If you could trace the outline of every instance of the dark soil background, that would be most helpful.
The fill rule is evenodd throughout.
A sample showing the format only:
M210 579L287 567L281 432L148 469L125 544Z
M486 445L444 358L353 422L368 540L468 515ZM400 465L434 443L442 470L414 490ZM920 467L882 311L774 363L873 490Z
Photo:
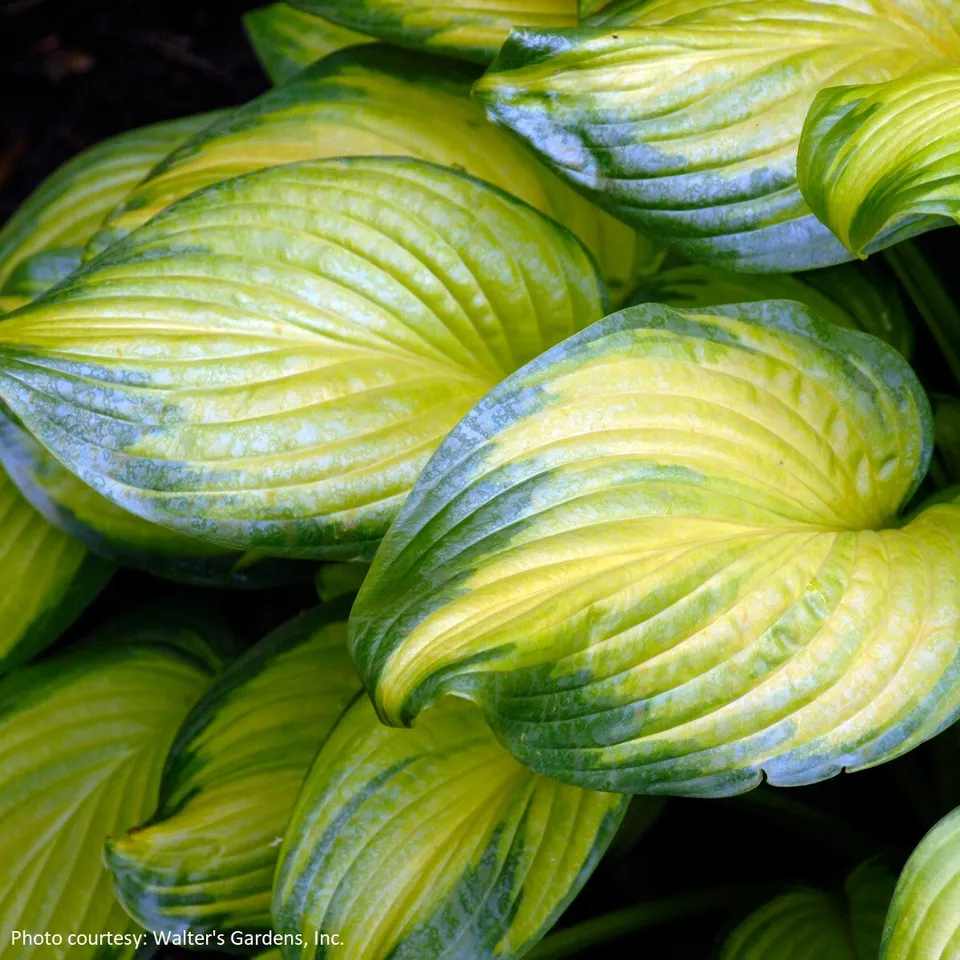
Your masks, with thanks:
M708 958L724 928L752 904L793 883L838 887L853 865L872 853L887 854L896 869L926 830L960 800L960 786L955 781L957 737L954 733L878 770L791 791L762 790L731 801L669 800L658 824L626 853L606 859L563 921L576 922L614 910L699 890L747 888L743 898L711 915L665 924L579 956L609 957L630 954L685 960ZM240 15L257 4L166 0L118 0L112 3L83 0L0 0L0 224L42 179L78 151L110 135L143 124L243 102L267 88L267 81L245 39ZM169 603L214 603L248 643L316 600L309 585L252 594L225 594L173 588L135 573L123 571L68 636L67 643L107 617L149 598ZM953 252L956 230L924 238L925 249L937 248L939 257ZM918 352L936 369L935 349L925 341ZM202 955L170 951L163 960Z

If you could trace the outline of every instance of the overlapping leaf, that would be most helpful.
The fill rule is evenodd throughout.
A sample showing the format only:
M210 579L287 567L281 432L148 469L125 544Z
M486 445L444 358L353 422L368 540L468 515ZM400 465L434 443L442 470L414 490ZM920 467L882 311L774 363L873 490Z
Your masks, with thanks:
M479 3L460 0L295 0L296 6L354 30L402 45L429 50L482 63L492 60L512 27L522 25L545 27L571 27L576 25L578 17L577 0L483 0Z
M842 327L862 330L887 341L908 358L912 352L913 334L911 323L897 285L883 270L871 263L839 266L797 275L772 275L737 273L702 264L672 266L659 271L643 281L631 298L633 303L658 302L686 309L734 303L786 298L801 302L819 316Z
M299 617L271 635L230 666L194 708L174 744L164 771L157 813L149 822L107 842L106 861L115 877L118 894L129 912L146 928L176 932L269 931L272 884L281 839L302 781L325 736L361 688L346 649L346 608L321 609Z
M86 483L121 507L185 534L239 549L284 556L355 559L371 553L434 447L475 401L506 374L602 314L602 286L584 249L571 235L524 204L471 178L417 161L385 158L322 161L279 167L218 185L185 200L124 241L69 283L0 324L0 394L34 434Z
M743 921L726 939L719 953L719 960L876 960L885 914L896 880L886 866L877 861L867 861L851 873L841 891L802 889L781 895L758 909ZM907 954L896 954L900 959Z
M62 167L36 190L0 230L0 291L28 258L48 250L56 250L57 257L79 257L79 251L110 211L169 153L216 118L217 114L205 114L148 126L114 137L83 152Z
M960 714L959 506L946 499L905 522L897 516L927 471L933 441L929 403L902 357L879 340L825 323L794 302L774 301L684 312L650 304L615 314L547 353L494 390L454 429L428 464L381 548L354 607L350 633L356 659L383 719L403 725L443 693L456 692L483 705L503 741L518 758L539 771L579 785L635 792L722 795L748 790L765 777L778 786L807 783L894 757L944 728Z
M960 66L945 65L885 83L837 87L822 91L814 101L804 127L799 154L799 182L805 198L820 219L828 225L850 251L861 256L879 237L909 235L957 221L960 209ZM949 4L955 15L960 13L960 4Z
M0 673L26 660L53 641L86 607L107 583L113 571L112 564L89 555L82 544L48 524L21 495L9 477L0 468Z
M956 810L933 828L911 856L898 881L884 928L879 960L950 960L960 954L960 810Z
M145 624L141 636L124 629L87 646L14 672L0 681L0 864L0 957L21 960L57 960L64 956L65 946L25 946L11 942L12 930L67 934L126 933L140 932L113 896L111 878L101 862L104 839L141 821L155 809L163 761L182 720L212 679L207 658L193 657L187 650L204 645L186 624ZM132 957L135 949L70 946L70 960Z
M797 147L806 113L817 92L827 86L888 81L928 64L960 57L960 37L953 3L905 0L656 0L610 4L579 31L516 30L475 92L493 120L509 127L544 156L560 174L615 213L695 259L747 271L789 271L835 264L851 256L810 211L797 188ZM876 247L904 234L908 229L877 237Z
M298 10L286 3L279 2L250 12L244 16L244 26L260 61L271 80L277 84L286 82L312 63L344 48L373 41L370 37L342 27L308 13Z
M74 552L83 544L97 556L122 566L138 569L165 579L196 585L226 588L261 588L310 578L312 571L309 565L246 554L201 541L155 524L114 504L70 472L30 434L0 410L0 465L38 515L32 519L35 528L43 529L41 517L57 529L44 532L52 541L69 541ZM30 533L30 542L39 542L40 533ZM10 548L22 551L24 542Z
M219 180L278 164L320 157L367 155L406 155L462 170L512 193L571 229L595 255L615 296L627 292L636 274L659 263L658 248L572 191L511 138L496 130L468 96L475 73L454 63L375 45L338 53L232 113L175 152L110 216L107 227L91 242L89 253L96 253L179 198Z
M301 935L305 946L284 949L285 958L321 956L354 960L437 960L442 957L517 958L547 930L586 880L611 839L627 804L622 796L580 790L540 777L515 762L498 744L477 709L450 699L423 715L413 731L397 731L381 726L367 698L359 699L329 736L309 773L297 802L283 848L275 891L274 920L279 933Z

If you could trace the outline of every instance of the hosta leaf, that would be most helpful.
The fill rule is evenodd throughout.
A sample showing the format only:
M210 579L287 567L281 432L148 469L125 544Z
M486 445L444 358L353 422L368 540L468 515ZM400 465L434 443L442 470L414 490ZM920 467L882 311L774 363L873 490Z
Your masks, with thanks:
M81 266L83 250L81 246L48 249L32 255L21 261L8 278L1 293L6 296L30 300L49 289Z
M0 230L0 290L20 265L31 256L49 249L82 247L108 214L150 171L163 157L215 119L216 114L205 114L148 126L109 139L83 152L59 169L34 192Z
M663 269L644 281L631 297L632 303L657 302L687 309L733 303L785 298L801 302L821 317L842 327L863 330L886 341L908 357L912 353L913 330L897 285L877 266L872 263L843 265L797 275L770 275L738 273L703 264L682 265Z
M207 664L184 651L177 637L184 625L172 624L172 643L156 642L123 633L21 669L0 681L0 861L0 957L21 960L86 960L133 956L133 947L113 950L76 946L25 947L11 942L12 930L67 934L141 933L113 896L110 875L101 862L104 839L148 817L156 805L161 769L179 725L212 679Z
M483 0L479 3L460 0L294 0L296 6L360 32L403 45L428 50L482 63L492 60L513 26L522 25L559 28L576 26L578 16L577 0Z
M960 541L960 505L939 502L905 523L897 516L926 473L933 441L929 404L903 357L877 339L830 325L789 300L685 312L650 303L607 318L534 361L488 394L439 446L386 537L354 606L350 639L367 688L386 722L403 725L443 693L457 693L482 704L503 741L521 761L548 775L584 786L647 793L729 795L752 788L765 777L777 786L807 783L889 759L938 732L960 713Z
M613 0L579 0L578 7L578 15L581 22L594 15L604 8L610 5Z
M518 957L548 929L587 879L611 839L625 809L625 797L568 787L537 775L517 764L497 743L479 711L459 700L446 700L422 717L412 732L381 727L367 697L352 706L328 738L310 770L296 804L283 848L275 889L274 918L278 933L302 936L304 947L284 949L284 957L416 960L459 957L474 959Z
M316 581L317 593L322 602L329 603L341 597L352 597L357 594L369 570L369 565L362 563L330 563L322 565L317 574Z
M146 824L107 842L106 861L115 876L118 895L132 916L148 929L184 932L269 930L272 885L280 842L305 773L328 732L360 689L360 681L346 651L346 607L312 611L285 625L233 663L194 708L180 732L166 764L157 814Z
M817 92L827 86L888 80L944 58L960 58L960 35L952 4L929 0L652 0L612 4L591 20L591 27L574 31L516 30L475 92L493 120L507 126L538 151L561 175L620 217L695 259L739 270L781 272L831 265L851 256L808 209L796 184L797 148L805 116Z
M29 297L6 295L0 295L0 315L10 312L29 302Z
M258 57L270 79L275 83L285 83L310 64L343 48L369 42L372 38L339 26L314 15L296 9L286 3L280 2L246 13L243 18L244 26Z
M585 251L569 233L512 197L454 171L399 157L309 162L260 172L195 194L145 226L58 290L0 323L0 395L53 454L99 493L138 516L214 543L276 555L341 559L369 557L433 448L469 408L507 373L603 314L601 284Z
M895 878L886 866L877 861L868 861L853 871L839 891L801 889L781 895L756 910L730 933L719 952L719 960L859 960L875 960L880 942L885 912L894 887Z
M888 82L824 89L813 102L805 125L799 151L799 184L809 205L852 253L862 256L879 236L906 236L955 222L960 214L960 165L956 159L960 142L960 66L946 66Z
M228 588L259 588L309 578L313 570L307 564L248 555L189 537L148 521L118 506L98 493L68 470L30 434L0 410L0 464L35 510L53 526L67 534L76 548L81 542L97 555L120 565L139 569L165 579L201 586Z
M338 53L225 117L173 154L111 215L107 227L91 242L89 253L95 253L186 194L223 179L278 164L319 157L369 155L406 155L463 170L514 194L571 229L593 251L615 295L626 292L637 273L657 267L660 252L652 244L572 191L519 145L490 125L468 94L475 72L456 63L378 46L366 46Z
M99 593L108 581L113 571L111 564L89 555L82 544L51 526L22 496L8 475L0 468L0 634L0 673L25 660L55 640Z
M898 881L883 932L880 960L952 960L960 954L960 810L955 810L932 829L910 857Z

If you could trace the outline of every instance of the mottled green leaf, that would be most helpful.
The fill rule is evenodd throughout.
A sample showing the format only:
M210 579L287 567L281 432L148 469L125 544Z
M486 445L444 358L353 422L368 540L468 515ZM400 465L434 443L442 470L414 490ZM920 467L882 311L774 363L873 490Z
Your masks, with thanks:
M277 167L208 188L171 208L52 293L0 323L0 394L33 434L88 485L121 507L184 534L239 549L280 556L351 560L369 558L434 447L470 407L506 374L603 314L602 285L583 247L567 232L520 201L462 174L405 158L355 158Z
M49 932L63 935L82 933L143 934L114 898L110 875L101 861L104 839L145 819L154 810L165 756L184 717L213 678L205 661L189 655L182 642L188 627L174 619L166 629L163 624L144 625L143 637L119 629L72 651L17 670L0 681L0 864L0 957L11 960L100 960L133 957L134 947L44 946L28 947L12 942L11 931Z
M899 515L927 472L934 440L929 403L904 358L878 339L831 325L790 300L685 311L649 304L615 314L548 352L493 390L452 431L424 470L378 553L353 609L350 640L366 686L386 722L404 724L444 693L458 693L482 705L508 749L539 772L583 786L643 793L730 795L755 787L765 777L776 786L808 783L891 759L940 731L960 715L960 505L940 502L904 522Z
M216 118L217 114L206 114L148 126L114 137L83 152L60 168L34 192L0 230L0 290L23 262L35 254L54 248L82 247L101 224L105 216L169 153Z
M286 82L312 63L344 48L373 41L370 37L339 26L314 15L298 10L286 3L280 1L244 14L244 26L258 57L270 79L277 84Z
M0 673L28 659L56 639L101 591L113 573L112 565L89 554L81 543L51 526L22 496L8 475L0 468Z
M97 492L68 470L28 432L0 410L0 465L34 509L78 547L81 543L98 556L122 566L134 568L168 580L202 586L226 588L261 588L298 580L309 580L313 570L312 565L245 554L192 538L144 519L118 506Z
M156 816L106 844L106 861L115 878L118 895L131 915L148 929L195 933L269 930L271 895L279 845L302 781L325 736L360 690L360 681L346 651L346 606L313 610L280 628L229 666L189 715L170 753L163 776Z
M812 104L800 144L798 178L804 197L812 209L853 254L861 255L875 248L877 239L885 235L887 242L955 222L960 214L960 66L946 65L886 82L837 87L821 91ZM960 3L947 3L955 18L960 16Z
M284 948L284 957L414 960L512 958L521 956L554 922L591 873L613 835L626 807L626 797L571 788L537 775L516 763L497 743L479 711L455 699L446 700L421 717L413 731L396 731L380 725L367 697L359 699L329 736L310 770L294 810L281 855L274 900L274 919L278 933L302 936L303 947Z
M775 898L752 913L728 935L719 953L719 960L875 960L880 942L885 912L894 887L895 877L885 865L877 861L868 861L853 871L840 890L798 889ZM896 954L897 960L906 960L906 954Z
M525 25L549 28L574 27L578 20L577 0L484 0L468 2L461 0L293 0L296 6L354 30L405 46L427 50L487 64L496 54L512 27Z
M827 86L889 80L945 58L960 58L960 34L955 3L930 0L635 0L610 5L590 20L591 26L571 31L516 29L474 92L493 120L512 129L570 182L623 219L693 258L737 270L785 272L835 264L851 256L808 208L797 185L797 146L807 111L817 92ZM877 246L895 238L883 235Z
M221 119L174 153L110 216L107 227L91 243L88 254L96 253L176 200L193 191L226 178L278 164L320 157L370 155L410 156L468 172L515 195L565 225L584 242L598 260L615 298L628 292L636 275L656 267L661 256L657 247L571 190L519 145L489 124L468 93L476 73L463 65L377 45L356 48L336 54Z
M960 810L955 810L932 829L913 853L900 876L886 920L879 960L952 960L960 955Z
M871 263L842 265L797 275L770 275L737 273L704 264L680 265L663 269L643 282L631 298L632 303L658 302L685 309L782 298L800 302L824 319L843 327L862 330L884 340L909 358L913 344L913 330L897 285L882 269Z
M51 248L32 255L21 261L11 273L1 291L4 297L21 298L26 301L38 296L69 275L81 265L83 253L82 246Z

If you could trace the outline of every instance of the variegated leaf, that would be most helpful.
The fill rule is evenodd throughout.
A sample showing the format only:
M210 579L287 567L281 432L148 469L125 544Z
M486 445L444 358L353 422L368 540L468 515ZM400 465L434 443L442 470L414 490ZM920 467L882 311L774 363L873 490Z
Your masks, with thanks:
M960 715L960 507L946 499L904 521L899 515L927 472L933 442L930 406L908 365L892 348L865 334L835 327L788 300L687 311L647 304L607 318L534 361L488 394L445 440L424 470L379 551L351 614L351 640L356 660L383 719L404 725L446 692L466 696L483 707L504 743L524 764L565 781L599 789L715 796L739 793L766 779L777 786L808 783L891 759L943 729Z
M586 244L600 264L615 299L624 295L638 275L655 268L661 259L659 248L585 200L563 183L519 145L487 123L480 108L469 99L474 72L455 63L378 46L364 46L336 54L298 75L295 79L231 113L177 150L111 215L104 230L90 243L88 256L98 252L182 196L223 179L278 164L321 157L368 155L407 155L468 172L515 195L565 225Z
M191 652L205 650L205 642L187 623L172 618L167 622L141 620L139 631L128 623L74 650L15 671L0 681L0 864L0 956L5 960L120 960L135 955L134 942L115 946L65 945L68 934L108 934L147 939L147 935L129 918L113 895L111 878L101 859L105 838L147 818L155 809L163 762L181 721L212 680L208 656ZM26 945L13 939L13 931L60 934L64 944Z
M360 681L346 651L345 606L307 612L273 633L228 667L188 716L170 752L161 782L159 807L152 819L107 842L106 862L114 876L118 895L130 914L148 929L177 933L217 931L229 939L232 932L269 931L272 885L280 842L306 771L330 729L360 690Z
M303 947L284 948L285 959L323 957L333 960L415 960L513 958L521 956L552 924L587 879L609 843L626 808L626 797L572 788L537 775L517 763L498 744L478 710L458 700L447 700L422 716L412 733L381 726L367 697L350 708L328 738L308 774L288 828L275 888L274 917L278 933L302 937Z
M883 81L901 77L926 65L960 57L960 7L952 0L632 0L611 4L590 20L591 26L572 31L516 29L475 92L493 120L508 127L541 154L558 173L612 212L694 259L737 270L782 272L836 264L852 256L806 206L797 184L797 148L806 113L818 92L828 86ZM921 227L916 226L877 237L872 250Z
M568 232L518 200L462 174L405 158L356 158L277 167L211 187L177 204L54 291L0 323L0 394L33 434L89 486L124 509L183 534L232 548L294 558L357 559L369 557L432 450L463 414L503 376L603 314L603 287L584 249Z
M837 87L822 91L814 101L804 127L799 154L799 184L810 207L851 252L859 256L875 248L878 238L894 239L957 222L960 211L960 66L947 64L888 82ZM950 3L954 17L960 16L960 3Z
M427 50L482 63L491 61L512 27L523 25L543 27L574 27L578 18L577 0L453 0L294 0L296 6L354 30L402 45Z
M342 27L282 2L277 2L244 14L244 26L258 57L270 79L277 84L286 82L312 63L346 47L371 42L373 38Z
M936 825L926 836L909 859L898 881L886 920L878 960L954 960L960 953L960 810L956 810Z

